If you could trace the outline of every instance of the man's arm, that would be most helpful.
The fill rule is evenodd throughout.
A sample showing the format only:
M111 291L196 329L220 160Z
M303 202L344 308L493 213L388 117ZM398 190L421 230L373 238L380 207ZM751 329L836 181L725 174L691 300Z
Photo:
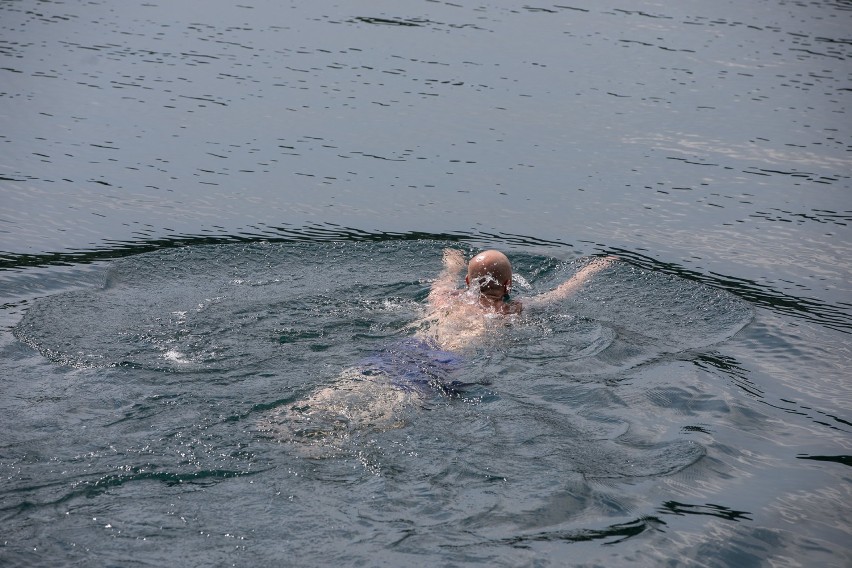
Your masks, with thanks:
M434 306L444 302L449 295L457 290L457 280L459 274L466 264L463 253L459 250L447 248L443 252L443 269L432 284L428 300Z
M561 284L555 289L524 300L524 305L541 305L561 300L569 296L575 292L595 274L613 264L617 259L612 256L593 260L587 265L565 282Z

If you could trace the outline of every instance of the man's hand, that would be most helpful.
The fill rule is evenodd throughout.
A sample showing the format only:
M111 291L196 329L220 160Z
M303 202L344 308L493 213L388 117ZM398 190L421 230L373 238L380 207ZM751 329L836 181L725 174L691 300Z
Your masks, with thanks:
M608 256L604 258L598 258L592 259L589 263L576 273L567 281L561 284L555 289L536 296L525 302L532 305L547 303L564 299L574 293L595 274L617 262L618 258L614 256Z

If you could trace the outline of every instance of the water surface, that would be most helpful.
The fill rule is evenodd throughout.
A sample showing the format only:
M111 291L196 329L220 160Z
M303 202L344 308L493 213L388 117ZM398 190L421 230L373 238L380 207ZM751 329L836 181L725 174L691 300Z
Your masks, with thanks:
M849 565L850 335L852 329L849 101L852 10L848 2L579 2L534 5L509 2L114 3L0 1L0 375L2 559L11 564L387 564L590 565ZM322 389L340 387L341 373L412 332L444 246L505 249L534 294L571 275L588 255L617 254L623 261L563 306L525 315L463 358L464 389L452 397L438 390L392 402L388 423L350 427L342 438L284 439L267 429Z

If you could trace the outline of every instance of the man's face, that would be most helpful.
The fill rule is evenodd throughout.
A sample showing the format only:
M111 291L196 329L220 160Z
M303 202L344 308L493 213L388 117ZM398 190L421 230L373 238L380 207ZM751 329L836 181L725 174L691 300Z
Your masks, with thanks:
M501 283L493 276L489 274L475 279L470 285L477 287L481 295L493 300L502 300L504 296L508 293L508 283Z

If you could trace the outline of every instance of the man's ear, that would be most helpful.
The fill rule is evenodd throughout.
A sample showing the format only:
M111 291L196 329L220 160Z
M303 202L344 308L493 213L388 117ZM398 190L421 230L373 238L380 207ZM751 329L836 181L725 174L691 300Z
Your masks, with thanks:
M507 294L511 291L512 284L512 280L510 277L504 284L505 289Z

